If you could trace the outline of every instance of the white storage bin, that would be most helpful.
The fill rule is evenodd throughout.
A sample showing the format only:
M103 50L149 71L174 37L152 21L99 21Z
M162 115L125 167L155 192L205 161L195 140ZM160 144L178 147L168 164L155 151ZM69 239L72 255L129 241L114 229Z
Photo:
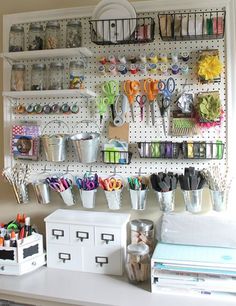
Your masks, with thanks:
M107 212L92 212L73 210L67 210L59 209L44 219L46 223L47 253L47 267L66 269L70 270L119 275L123 275L124 259L127 238L126 227L130 214L113 213Z

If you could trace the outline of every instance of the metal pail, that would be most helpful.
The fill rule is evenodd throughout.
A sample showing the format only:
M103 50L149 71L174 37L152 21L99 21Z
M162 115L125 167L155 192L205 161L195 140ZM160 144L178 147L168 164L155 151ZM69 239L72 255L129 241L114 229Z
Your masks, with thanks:
M70 138L71 140L79 162L84 163L92 163L97 161L97 157L98 153L100 138L100 134L95 132L91 132L93 133L83 133L72 135Z
M41 136L41 142L44 154L45 154L46 158L47 161L56 162L60 162L65 161L66 157L66 144L68 137L69 136L65 134L61 134L49 135L46 134Z

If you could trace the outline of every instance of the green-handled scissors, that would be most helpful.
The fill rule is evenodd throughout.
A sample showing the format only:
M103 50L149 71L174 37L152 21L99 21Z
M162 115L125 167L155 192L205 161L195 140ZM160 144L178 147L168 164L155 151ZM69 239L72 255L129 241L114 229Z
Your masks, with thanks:
M98 97L97 99L97 103L98 111L100 115L100 124L101 124L103 119L103 115L105 114L107 110L107 106L111 103L109 103L109 98L107 97Z
M114 105L116 97L119 93L119 82L114 80L110 80L112 81L108 81L102 84L102 90L106 98L108 98L108 104L110 105L112 114L112 118L114 121L115 116Z

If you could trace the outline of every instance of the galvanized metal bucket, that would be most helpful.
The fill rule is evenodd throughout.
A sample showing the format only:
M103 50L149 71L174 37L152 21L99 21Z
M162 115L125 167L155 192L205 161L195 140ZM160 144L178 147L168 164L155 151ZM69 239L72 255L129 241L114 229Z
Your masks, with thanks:
M56 134L52 135L48 134L44 134L40 137L41 139L41 145L47 161L54 162L60 162L65 161L66 157L66 145L69 135L67 134ZM50 122L44 127L43 132L47 126L52 123L56 123L61 125L62 122L67 128L69 132L69 128L63 121L55 120Z
M100 139L100 134L96 132L82 132L84 133L75 134L70 137L70 139L74 148L77 157L80 163L92 163L97 161ZM93 121L89 121L85 120L80 122L82 123L86 123L87 125Z

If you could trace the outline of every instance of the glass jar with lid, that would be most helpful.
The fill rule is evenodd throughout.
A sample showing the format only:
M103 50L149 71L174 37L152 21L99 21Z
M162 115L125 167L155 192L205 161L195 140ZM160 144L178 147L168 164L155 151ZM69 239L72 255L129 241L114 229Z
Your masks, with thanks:
M32 65L31 76L31 90L46 90L47 86L47 80L46 69L46 65L42 63L38 63L40 64L34 64Z
M67 23L66 30L66 47L68 48L72 48L81 47L82 43L82 31L81 22L79 21L70 21Z
M44 34L43 26L37 23L31 23L29 27L29 43L28 50L43 50Z
M56 21L50 21L46 24L45 35L45 48L48 49L56 49L60 47L60 24Z
M21 25L12 25L10 29L9 38L9 52L16 52L23 51L24 49L24 27Z
M24 91L25 89L25 65L23 64L14 64L12 65L11 78L11 91Z
M149 248L150 253L152 253L154 249L154 228L153 221L146 219L136 219L131 221L130 220L131 234L131 243L134 244L146 244Z
M58 63L52 63L50 64L49 79L49 87L47 87L51 90L62 90L63 88L64 70L64 64L60 62L56 62Z
M150 272L150 263L149 248L147 245L143 244L129 244L127 248L126 268L129 279L132 282L142 282L148 280Z
M69 67L70 82L69 83L69 89L83 89L84 87L84 67L85 69L84 62L82 61L71 61Z

